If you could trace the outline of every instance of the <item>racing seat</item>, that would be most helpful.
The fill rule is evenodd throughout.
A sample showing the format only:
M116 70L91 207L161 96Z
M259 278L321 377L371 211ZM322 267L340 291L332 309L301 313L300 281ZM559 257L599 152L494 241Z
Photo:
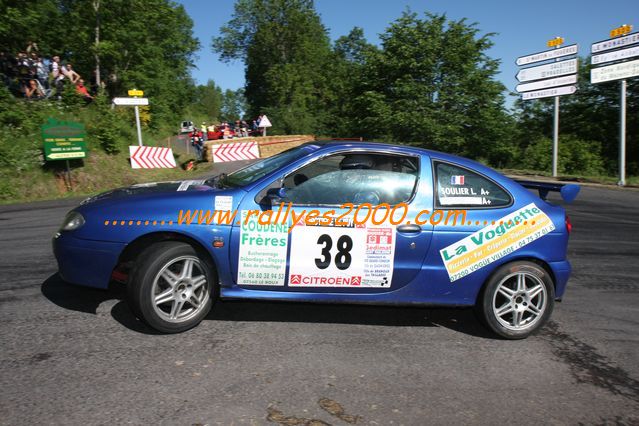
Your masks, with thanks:
M372 156L364 154L352 154L344 157L341 161L339 165L341 170L366 169L372 169L375 165L375 161Z

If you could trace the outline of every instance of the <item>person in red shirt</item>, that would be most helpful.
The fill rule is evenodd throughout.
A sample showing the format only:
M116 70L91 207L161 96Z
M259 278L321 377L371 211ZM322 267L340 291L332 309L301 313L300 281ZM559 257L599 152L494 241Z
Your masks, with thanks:
M197 156L197 160L200 161L202 160L202 151L204 146L203 139L203 135L201 131L196 128L195 127L194 131L189 134L189 135L191 139L191 145L195 148Z
M93 100L93 98L89 93L87 88L85 87L83 78L81 79L77 82L76 87L76 92L81 95L86 102L89 103Z

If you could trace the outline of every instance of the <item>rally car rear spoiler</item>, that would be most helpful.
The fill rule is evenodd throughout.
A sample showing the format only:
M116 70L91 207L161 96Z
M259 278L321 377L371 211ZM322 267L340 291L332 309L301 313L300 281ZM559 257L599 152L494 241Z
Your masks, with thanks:
M568 203L572 202L576 197L580 190L580 186L576 184L564 184L548 182L521 180L514 180L524 187L530 189L534 189L538 190L539 196L541 199L545 201L550 191L559 192L563 200Z

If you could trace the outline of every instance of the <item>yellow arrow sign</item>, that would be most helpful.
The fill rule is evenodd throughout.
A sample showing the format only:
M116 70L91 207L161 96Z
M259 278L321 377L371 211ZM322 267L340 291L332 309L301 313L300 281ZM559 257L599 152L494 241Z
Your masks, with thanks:
M131 90L129 90L128 93L129 96L138 97L142 97L144 94L145 93L141 90L133 89Z
M632 25L623 25L621 26L616 28L610 31L610 37L613 38L621 36L630 33L632 30Z
M561 37L557 37L553 39L552 39L547 42L547 46L550 47L555 47L560 46L564 43L564 39Z

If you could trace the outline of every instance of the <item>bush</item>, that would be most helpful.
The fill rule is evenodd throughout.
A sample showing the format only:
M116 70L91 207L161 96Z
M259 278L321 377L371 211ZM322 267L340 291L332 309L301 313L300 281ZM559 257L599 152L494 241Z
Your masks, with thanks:
M600 143L592 141L585 141L571 135L560 136L559 146L558 173L585 176L589 175L594 176L604 174L604 165L601 153L602 149ZM534 141L523 150L522 157L520 164L521 168L550 172L552 169L552 140L548 138L542 137Z
M103 95L100 95L95 98L94 107L97 111L98 119L94 120L87 126L88 136L91 139L97 140L102 150L109 154L116 154L121 151L120 140L120 130L118 126L118 118L110 106L107 98Z

